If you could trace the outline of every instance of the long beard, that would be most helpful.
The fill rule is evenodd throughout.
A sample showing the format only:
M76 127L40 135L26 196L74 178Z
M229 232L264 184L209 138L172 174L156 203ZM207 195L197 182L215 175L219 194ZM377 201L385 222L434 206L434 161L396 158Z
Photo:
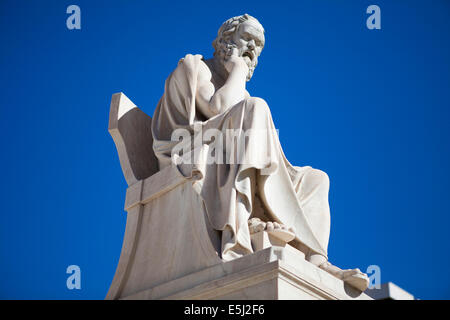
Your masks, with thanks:
M252 79L253 74L258 62L257 56L256 56L251 60L248 58L244 58L249 70L246 79L246 81L250 81L251 77ZM220 56L223 64L224 64L226 58L226 54L225 50L221 50L219 53ZM243 48L239 48L241 49L238 49L238 54L241 58L245 51ZM233 44L229 44L229 48L237 48L237 46Z
M255 55L253 59L249 60L251 59L247 57L244 57L244 61L245 61L249 69L249 71L247 75L247 81L248 81L252 78L253 74L258 62L257 56ZM239 56L241 56L242 57L245 51L241 48L240 50L239 48Z
M247 81L251 81L250 80L252 77L257 63L252 63L252 65L251 66L247 66L249 67L249 71L247 75Z

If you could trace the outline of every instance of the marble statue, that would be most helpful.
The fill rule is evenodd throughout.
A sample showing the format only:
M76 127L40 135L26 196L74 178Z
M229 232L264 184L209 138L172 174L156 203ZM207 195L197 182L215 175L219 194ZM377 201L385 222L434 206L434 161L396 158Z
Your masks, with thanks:
M193 187L203 201L208 221L214 230L220 233L220 258L224 261L230 261L254 252L251 241L251 234L266 230L304 253L307 261L364 292L368 285L368 277L358 269L343 270L329 263L327 250L330 231L330 211L328 202L329 180L326 173L308 166L299 167L291 165L285 157L276 132L269 107L263 99L251 96L246 89L246 82L251 80L265 43L264 29L258 20L247 14L228 19L220 28L213 44L215 51L212 59L206 59L201 55L186 55L165 82L165 91L154 113L151 126L154 153L158 162L159 170L175 165L185 177L197 176ZM174 132L182 132L183 139L174 139ZM221 145L217 145L218 133L227 138L221 139ZM236 141L245 142L241 149L236 147ZM230 131L235 135L229 139Z

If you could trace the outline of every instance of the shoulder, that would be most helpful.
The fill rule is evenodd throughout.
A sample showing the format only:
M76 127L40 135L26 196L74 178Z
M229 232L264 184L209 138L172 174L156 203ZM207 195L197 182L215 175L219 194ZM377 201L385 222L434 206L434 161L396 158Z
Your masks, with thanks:
M177 69L183 69L184 72L189 74L196 75L200 82L207 81L211 79L212 75L209 68L205 62L201 54L188 54L179 60Z
M196 55L190 54L188 54L182 58L178 61L178 65L188 66L193 66L198 65L201 61L202 63L203 56L199 54L194 54Z

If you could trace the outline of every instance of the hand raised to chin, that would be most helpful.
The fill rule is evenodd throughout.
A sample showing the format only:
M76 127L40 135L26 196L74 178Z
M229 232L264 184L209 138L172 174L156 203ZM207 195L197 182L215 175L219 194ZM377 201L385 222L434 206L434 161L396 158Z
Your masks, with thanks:
M237 68L243 71L245 75L247 75L249 71L249 70L248 66L243 57L239 56L239 52L237 48L236 47L232 47L227 53L224 64L225 69L230 73L236 68Z

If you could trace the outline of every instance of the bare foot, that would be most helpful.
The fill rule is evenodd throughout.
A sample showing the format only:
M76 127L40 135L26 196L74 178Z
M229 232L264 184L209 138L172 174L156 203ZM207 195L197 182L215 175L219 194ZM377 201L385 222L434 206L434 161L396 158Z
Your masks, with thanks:
M295 238L295 232L294 228L289 228L284 225L277 222L265 222L258 218L253 218L248 220L250 235L262 231L266 231L270 235L280 240L285 243L289 242Z
M277 222L265 222L263 221L259 218L252 218L248 220L249 230L250 230L250 234L256 233L264 230L270 232L270 231L279 230L285 230L291 232L295 234L295 231L293 227L289 228L284 225Z
M327 261L318 266L322 269L328 272L339 279L343 280L345 282L361 291L365 291L369 284L369 279L366 274L361 272L359 268L353 269L347 269L343 270L337 267Z
M316 254L309 256L308 261L320 268L361 291L365 291L370 283L367 275L361 272L358 268L354 269L347 269L343 270L329 263L323 255ZM258 218L250 218L248 222L250 234L259 233L257 232L265 231L277 238L286 242L289 242L295 238L295 232L294 228L288 228L284 225L276 222L265 222Z
M258 218L252 218L248 220L249 230L251 235L252 234L257 233L266 229L266 228L267 223Z

